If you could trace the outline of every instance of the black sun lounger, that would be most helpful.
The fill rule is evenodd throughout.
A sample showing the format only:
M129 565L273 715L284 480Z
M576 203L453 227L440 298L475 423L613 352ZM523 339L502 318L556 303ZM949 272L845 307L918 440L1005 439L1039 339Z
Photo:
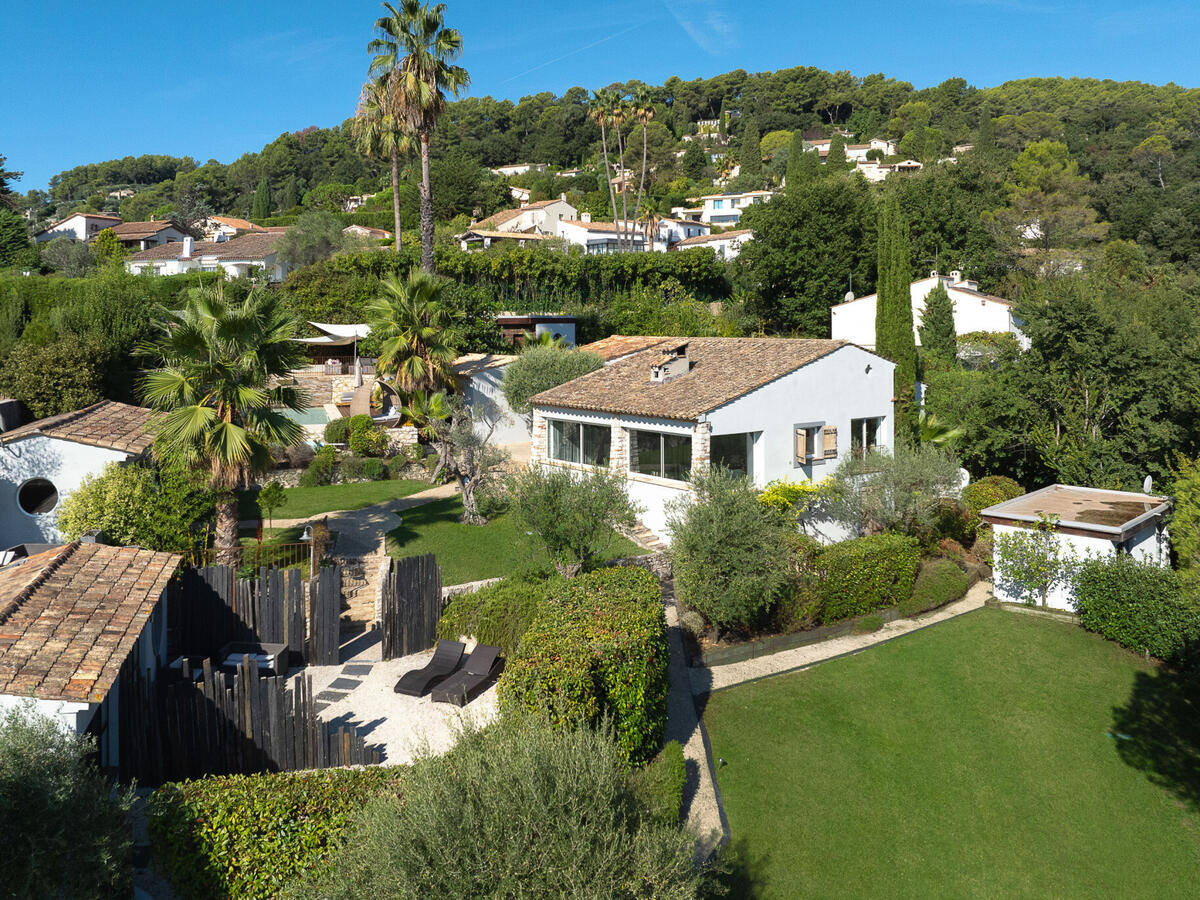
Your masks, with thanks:
M503 660L499 658L500 651L498 647L487 645L477 645L461 669L436 687L431 696L433 702L447 702L462 706L468 703L484 691L496 677L503 667Z
M453 674L461 661L466 647L462 642L446 640L442 640L437 643L432 659L425 667L405 673L394 687L395 692L418 697L423 695L435 685Z

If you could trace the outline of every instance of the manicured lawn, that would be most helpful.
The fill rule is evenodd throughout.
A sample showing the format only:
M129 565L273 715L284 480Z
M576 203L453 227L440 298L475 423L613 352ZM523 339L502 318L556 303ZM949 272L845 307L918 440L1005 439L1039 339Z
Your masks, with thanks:
M441 568L444 586L511 574L523 567L545 568L550 565L544 554L536 552L525 534L508 515L495 516L486 526L465 525L459 521L462 511L461 498L453 497L435 501L404 511L402 523L388 534L389 552L397 557L434 553ZM617 534L605 555L606 559L635 555L644 552L624 537Z
M984 609L814 669L717 692L704 710L714 755L726 760L717 777L742 867L733 896L792 897L1194 897L1200 865L1200 750L1196 706L1185 701L1178 679L1114 645L1071 625L1004 611Z
M309 487L298 487L285 489L286 503L273 511L273 518L278 519L304 518L327 512L359 509L389 500L404 497L432 487L428 482L399 479ZM239 505L239 515L241 519L257 518L260 512L256 500L257 492L248 492L241 494Z

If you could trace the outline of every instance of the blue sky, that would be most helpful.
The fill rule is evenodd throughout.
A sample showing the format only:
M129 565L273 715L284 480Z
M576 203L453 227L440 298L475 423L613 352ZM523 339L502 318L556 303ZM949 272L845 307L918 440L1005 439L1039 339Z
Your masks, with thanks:
M512 98L579 85L592 88L632 77L659 84L674 73L687 80L740 68L756 72L804 64L863 75L880 71L923 87L957 75L980 87L1026 76L1075 75L1199 86L1200 4L1167 0L1146 11L1115 0L941 0L911 4L798 0L614 0L598 3L539 0L449 0L448 21L464 33L464 63L473 77L472 93ZM380 5L372 0L235 0L231 2L41 2L10 0L4 4L5 59L0 67L0 149L12 168L26 172L17 189L43 188L52 174L75 165L128 155L162 153L228 162L290 130L336 124L351 115L367 62L365 47Z

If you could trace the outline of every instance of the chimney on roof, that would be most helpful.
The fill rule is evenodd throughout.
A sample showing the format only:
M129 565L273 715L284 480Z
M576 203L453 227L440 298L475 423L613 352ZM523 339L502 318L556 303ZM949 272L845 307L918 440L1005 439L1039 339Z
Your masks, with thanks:
M151 213L149 221L153 222L156 221L156 215Z
M657 362L651 364L651 381L660 383L677 376L687 374L690 370L690 360L688 354L688 344L684 342L667 348L663 350Z
M566 192L561 192L560 195L560 200L564 202L566 201Z
M592 220L591 213L585 211L580 214L580 221L584 223L590 223Z
M962 275L961 271L957 270L953 270L948 274L950 274L951 282L956 284L962 281Z
M185 236L183 240L183 249L182 258L192 258L194 247L194 239L190 236Z

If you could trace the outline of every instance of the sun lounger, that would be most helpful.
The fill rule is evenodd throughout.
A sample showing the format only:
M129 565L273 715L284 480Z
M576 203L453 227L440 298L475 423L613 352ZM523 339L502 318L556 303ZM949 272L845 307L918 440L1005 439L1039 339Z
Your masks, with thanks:
M497 647L486 645L478 645L458 672L438 685L432 692L431 697L434 702L447 702L462 706L468 703L484 691L499 674L503 667L503 660L499 658L500 651Z
M441 640L437 645L430 663L423 668L405 673L394 687L395 692L413 696L422 696L435 685L453 674L461 661L466 646L459 641Z

